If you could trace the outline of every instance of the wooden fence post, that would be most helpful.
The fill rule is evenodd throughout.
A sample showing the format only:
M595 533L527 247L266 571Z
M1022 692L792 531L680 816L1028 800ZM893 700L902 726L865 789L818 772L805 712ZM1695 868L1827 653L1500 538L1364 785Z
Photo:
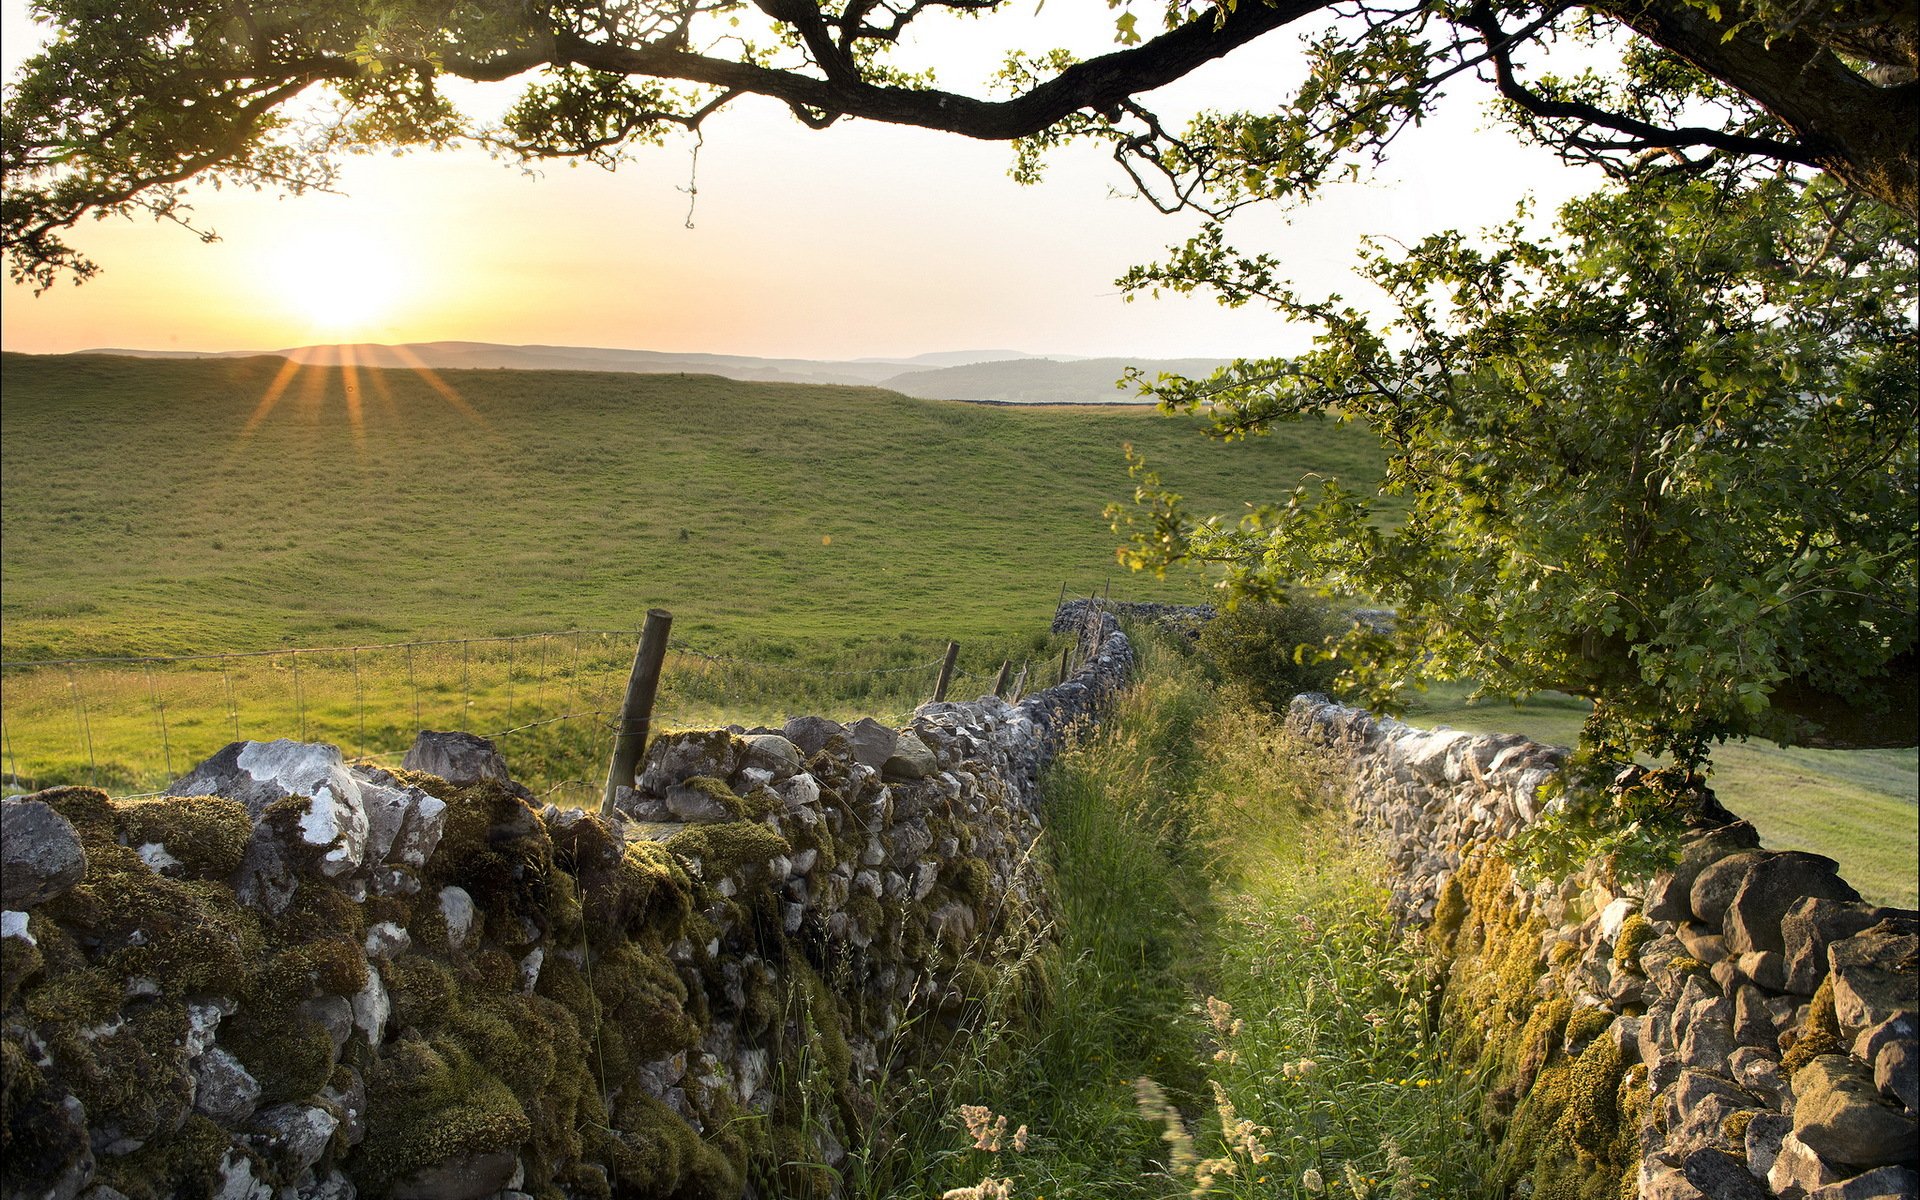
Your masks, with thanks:
M932 702L940 702L945 700L948 688L958 655L959 647L957 642L948 641L944 657L937 680Z
M1072 646L1063 647L1060 666L1058 682L1063 684L1068 677L1069 657L1072 651Z
M665 658L672 619L670 612L652 608L647 614L616 728L617 732L601 806L602 816L613 812L617 787L633 787L637 766L645 749L652 711Z
M1030 664L1024 661L1013 683L1011 692L1008 698L1010 703L1017 703L1023 694Z
M1005 691L1011 671L1011 660L1004 660L994 684L993 693L997 698L1004 698Z

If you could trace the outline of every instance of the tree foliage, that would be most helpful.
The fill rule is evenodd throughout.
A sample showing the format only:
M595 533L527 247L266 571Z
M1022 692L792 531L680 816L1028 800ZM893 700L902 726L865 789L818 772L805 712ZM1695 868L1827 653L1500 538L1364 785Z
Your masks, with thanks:
M1528 238L1517 221L1475 240L1448 233L1368 258L1367 274L1393 302L1384 325L1335 300L1305 301L1288 289L1272 259L1236 255L1211 226L1167 263L1134 271L1132 288L1216 289L1229 303L1261 302L1322 329L1311 352L1291 360L1240 361L1205 379L1153 383L1163 408L1210 413L1217 436L1238 439L1301 416L1365 422L1389 454L1382 494L1405 497L1405 519L1386 521L1378 501L1331 481L1307 485L1235 523L1191 517L1145 464L1136 463L1139 509L1115 512L1134 537L1124 557L1154 570L1179 561L1217 564L1232 595L1262 598L1298 581L1392 605L1400 618L1391 634L1357 628L1344 655L1375 702L1386 704L1416 676L1469 677L1498 695L1558 688L1596 701L1587 741L1602 752L1662 754L1691 767L1720 739L1756 734L1791 742L1911 745L1916 604L1916 379L1916 249L1913 227L1887 209L1784 173L1760 180L1659 177L1605 190L1565 206L1554 238Z
M533 4L478 0L138 0L35 0L55 39L8 87L0 138L4 242L12 275L44 287L65 273L83 279L95 268L68 239L82 217L143 211L186 223L183 189L191 180L298 191L329 184L341 155L373 148L475 141L515 154L617 163L631 147L695 128L744 95L772 96L814 128L848 117L923 126L980 138L1024 141L1020 171L1031 175L1044 149L1070 137L1102 140L1157 204L1218 210L1247 200L1298 197L1373 158L1428 113L1448 80L1482 78L1562 153L1631 173L1653 156L1686 169L1726 156L1820 167L1913 217L1920 208L1920 165L1911 131L1920 117L1920 43L1912 6L1900 0L1848 0L1823 6L1767 0L1418 0L1403 9L1362 0L1173 0L1140 13L1116 0L1118 48L1081 62L1064 53L1010 54L988 94L957 91L893 65L890 53L915 24L942 15L993 14L1001 0L546 0ZM1267 112L1207 113L1183 131L1165 127L1144 95L1226 55L1262 54L1290 27L1307 35L1309 68L1289 99ZM1559 39L1619 40L1627 49L1624 75L1557 78L1524 65ZM465 118L440 87L447 78L516 85L520 94L504 121L486 126ZM1675 74L1704 84L1666 87Z

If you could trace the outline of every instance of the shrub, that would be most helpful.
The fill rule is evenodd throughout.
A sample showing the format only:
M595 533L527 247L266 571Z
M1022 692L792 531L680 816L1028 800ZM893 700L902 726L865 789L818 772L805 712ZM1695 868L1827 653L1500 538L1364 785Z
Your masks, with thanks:
M1333 692L1340 665L1325 655L1329 640L1345 632L1351 620L1342 608L1321 599L1301 597L1277 603L1247 603L1220 614L1202 628L1198 644L1201 653L1223 680L1243 683L1258 701L1277 712L1282 711L1295 695L1306 692Z

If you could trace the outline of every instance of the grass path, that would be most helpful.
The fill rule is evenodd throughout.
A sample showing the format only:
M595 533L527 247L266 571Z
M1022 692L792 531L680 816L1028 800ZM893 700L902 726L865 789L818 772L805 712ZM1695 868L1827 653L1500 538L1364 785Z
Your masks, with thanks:
M1048 787L1046 816L1060 932L1053 1006L1025 1033L1008 1023L981 1036L959 1077L924 1082L912 1102L882 1116L894 1157L863 1191L870 1196L939 1196L953 1188L1034 1200L1073 1197L1483 1197L1487 1160L1470 1119L1481 1101L1476 1081L1447 1075L1429 1015L1425 956L1391 929L1377 860L1345 839L1327 804L1322 771L1287 744L1272 719L1247 713L1243 698L1215 689L1180 652L1148 643L1142 680L1095 739L1067 756ZM997 1151L969 1136L960 1105L977 1105L1008 1122ZM1023 1125L1025 1149L1015 1152L1011 1137Z

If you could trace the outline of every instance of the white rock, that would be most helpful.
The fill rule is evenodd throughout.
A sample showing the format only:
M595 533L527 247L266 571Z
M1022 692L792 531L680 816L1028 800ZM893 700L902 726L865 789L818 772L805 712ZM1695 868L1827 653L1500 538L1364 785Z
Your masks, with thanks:
M391 1014L391 1001L377 968L369 963L366 984L352 999L353 1024L367 1035L369 1046L377 1050L383 1042L385 1026Z
M31 947L38 943L29 931L29 918L26 912L14 910L0 911L0 938L8 937L19 938Z
M147 867L156 874L165 874L169 869L180 866L179 860L170 854L163 843L149 842L139 846L136 851Z
M472 929L476 912L470 893L457 886L448 886L439 892L439 903L447 928L449 944L453 949L460 949L465 943Z
M541 947L535 947L521 960L519 968L520 990L523 994L532 994L537 985L544 960L545 952Z

